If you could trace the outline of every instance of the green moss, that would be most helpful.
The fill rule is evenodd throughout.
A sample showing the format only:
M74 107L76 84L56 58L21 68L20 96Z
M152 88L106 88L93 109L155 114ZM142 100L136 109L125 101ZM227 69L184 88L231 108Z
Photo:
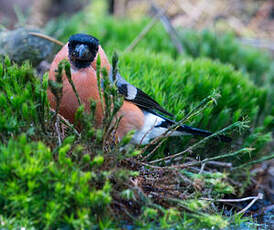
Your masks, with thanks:
M1 94L0 117L1 121L0 126L1 139L0 150L0 214L3 219L1 226L12 227L19 226L23 227L34 226L43 229L51 229L66 225L76 229L89 227L98 221L98 215L104 221L105 210L112 201L111 193L112 186L107 177L108 173L103 170L96 171L104 162L104 158L100 156L83 154L86 148L74 144L75 136L69 136L63 140L62 145L58 145L53 116L49 110L46 91L47 87L46 78L41 84L38 77L36 77L30 65L25 63L22 67L12 64L6 57L0 65L0 90ZM88 167L93 170L82 170ZM95 182L100 178L100 183ZM69 153L72 157L67 157Z

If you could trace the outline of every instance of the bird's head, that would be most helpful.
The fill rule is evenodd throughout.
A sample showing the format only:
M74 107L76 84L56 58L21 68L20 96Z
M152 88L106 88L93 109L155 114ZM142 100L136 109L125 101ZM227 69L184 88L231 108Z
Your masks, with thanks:
M85 34L73 34L69 39L68 45L69 53L69 57L71 64L77 68L85 68L89 66L96 56L96 55L98 51L99 44L99 40L92 36Z

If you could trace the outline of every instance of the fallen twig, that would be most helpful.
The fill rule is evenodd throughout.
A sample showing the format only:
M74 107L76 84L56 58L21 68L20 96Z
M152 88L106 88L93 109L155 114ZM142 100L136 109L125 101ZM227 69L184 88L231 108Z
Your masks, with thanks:
M257 199L259 195L260 197L264 195L260 193L256 196L252 196L243 198L233 199L221 199L205 198L200 198L200 199L208 201L223 202L231 203L232 202L243 202L245 201ZM259 199L263 199L261 198L259 198Z
M246 207L237 213L237 214L241 214L248 210L257 200L262 199L263 199L263 195L262 193L258 193L258 195L256 196L247 197L238 199L220 199L204 198L200 198L200 199L208 201L218 202L231 203L242 202L250 200L252 200Z
M259 48L270 49L268 50L274 51L274 44L273 46L274 42L272 41L268 41L255 39L249 38L240 38L239 41L240 42L243 44L256 47Z
M77 131L69 121L62 116L63 115L58 114L57 116L58 116L61 122L67 126L72 129L73 133L74 132L77 137L80 137L81 134ZM55 114L56 113L54 109L50 108L50 111Z
M34 36L39 37L52 42L60 46L65 46L63 45L65 44L60 41L54 38L44 34L36 32L29 32L29 34Z
M203 163L201 166L201 168L199 172L199 174L202 174L204 170L206 163Z
M216 166L221 167L231 168L232 167L232 163L228 162L224 162L214 161L207 161L206 164L212 165Z
M236 214L241 214L248 210L257 200L262 199L263 199L263 194L261 193L259 193L256 198L255 196L252 201L243 209Z

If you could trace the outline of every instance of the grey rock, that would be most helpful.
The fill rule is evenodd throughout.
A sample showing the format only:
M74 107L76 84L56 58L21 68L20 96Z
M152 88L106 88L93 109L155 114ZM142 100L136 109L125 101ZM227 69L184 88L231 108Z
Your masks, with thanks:
M41 32L36 29L19 28L11 31L0 31L0 55L7 55L13 61L21 65L24 61L29 60L33 67L38 66L41 61L46 60L51 60L55 53L55 44L47 40L29 34L29 32Z

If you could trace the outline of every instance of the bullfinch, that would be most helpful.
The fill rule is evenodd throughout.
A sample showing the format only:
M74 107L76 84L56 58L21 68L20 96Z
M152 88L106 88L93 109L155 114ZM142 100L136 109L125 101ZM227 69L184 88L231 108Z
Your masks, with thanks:
M58 52L53 61L50 68L49 75L49 80L55 80L55 72L60 62L64 59L70 61L71 76L81 101L84 105L86 111L89 112L90 106L90 100L96 101L95 117L95 121L98 127L102 124L103 114L97 83L96 70L96 61L99 54L101 61L101 67L105 67L109 74L109 78L112 83L115 83L119 92L125 99L121 107L116 116L121 118L116 135L120 141L130 130L135 130L133 137L131 142L135 144L147 144L153 139L167 132L172 136L187 135L194 135L206 137L212 134L210 131L195 128L185 125L181 125L174 131L168 131L171 126L175 125L175 121L166 117L173 115L167 111L148 95L138 88L126 81L118 72L116 76L113 76L110 64L104 51L96 38L87 34L74 34L69 39L68 43ZM79 104L71 85L63 72L63 95L60 104L59 113L71 122L75 123L75 114ZM55 97L48 88L47 94L51 107L55 109L56 105ZM232 139L223 135L218 135L219 139L225 142L230 142Z

